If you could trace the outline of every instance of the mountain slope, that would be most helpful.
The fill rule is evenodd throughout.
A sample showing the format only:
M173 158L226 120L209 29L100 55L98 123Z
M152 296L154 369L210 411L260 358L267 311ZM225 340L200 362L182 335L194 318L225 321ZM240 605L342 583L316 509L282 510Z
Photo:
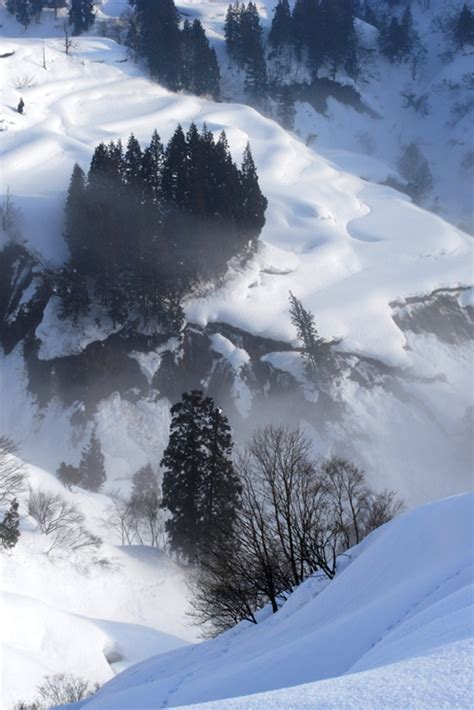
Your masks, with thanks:
M289 392L295 401L292 419L306 421L314 433L315 446L322 452L345 450L362 464L376 484L395 487L412 503L464 490L469 481L465 418L469 414L468 363L471 355L472 307L467 285L471 284L471 238L435 215L413 205L407 197L387 187L368 183L341 170L270 120L244 105L216 103L184 94L174 94L147 80L142 68L129 60L125 48L99 37L78 37L70 56L65 56L60 29L46 12L42 25L31 28L46 39L25 36L15 21L3 12L3 46L15 54L2 60L3 89L2 181L5 193L8 184L22 215L21 229L27 244L47 262L59 265L67 255L62 233L62 206L73 162L86 166L98 141L127 137L132 130L144 144L156 127L165 141L180 120L186 129L190 122L205 123L216 133L225 128L236 159L250 139L269 206L259 254L246 265L231 265L224 284L184 304L189 328L181 342L162 340L148 348L120 341L129 354L124 356L124 385L106 384L107 393L91 413L80 397L57 397L56 372L62 358L74 354L81 369L93 367L87 346L102 343L113 352L111 320L96 312L74 326L58 319L55 297L45 305L29 335L38 345L38 354L25 356L22 340L2 361L3 385L10 407L0 409L0 430L22 442L24 455L51 471L64 459L76 462L93 423L98 426L111 479L129 478L139 464L158 460L166 440L169 402L191 386L214 386L213 393L229 413L240 439L263 418L286 417L287 406L281 404ZM339 351L345 354L344 370L335 396L338 419L304 380L288 311L288 293L291 289L314 312L321 335L340 338ZM440 317L463 324L440 340L437 328L440 299L448 302ZM13 330L19 313L30 308L35 279L8 320ZM164 364L172 361L177 385L172 390ZM402 315L408 311L420 311L419 328ZM25 116L13 111L22 94L26 103ZM31 79L31 87L13 88L26 77ZM423 317L427 307L435 310L435 317ZM47 442L59 439L62 444L50 447ZM41 67L44 46L47 70ZM441 288L438 301L429 295ZM215 335L225 338L217 347ZM236 360L229 354L242 351Z
M308 580L297 590L279 612L255 626L244 623L216 639L196 647L158 656L128 670L109 683L93 698L80 705L90 710L164 707L243 696L270 689L287 688L275 695L242 698L235 707L262 707L261 702L280 707L307 703L314 707L341 707L351 692L361 689L368 707L378 707L382 696L384 707L401 707L400 685L410 676L410 707L432 707L433 698L437 707L464 707L472 689L472 656L474 624L472 516L474 497L470 494L435 502L404 515L379 529L353 550L334 580L322 585L318 578ZM216 707L234 707L227 700ZM304 683L314 683L303 688L293 687ZM445 662L448 668L438 675Z

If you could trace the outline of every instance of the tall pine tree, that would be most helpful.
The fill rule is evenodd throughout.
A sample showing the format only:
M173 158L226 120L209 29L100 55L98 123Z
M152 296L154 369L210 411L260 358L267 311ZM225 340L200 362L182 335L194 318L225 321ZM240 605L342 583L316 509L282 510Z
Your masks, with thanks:
M256 168L250 146L248 143L244 152L240 178L242 189L242 207L244 211L242 222L247 237L252 242L258 237L265 223L265 212L268 202L261 191L259 186Z
M171 89L178 89L180 81L180 40L179 15L173 0L129 0L130 4L135 8L135 20L137 31L137 52L146 58L150 70L151 76Z
M181 402L173 406L171 411L172 417L169 442L161 463L164 469L162 505L170 511L171 516L166 525L173 551L192 562L196 562L214 545L218 543L219 537L229 531L239 502L240 487L231 461L232 443L230 429L226 418L209 397L204 397L201 391L195 390L183 395Z
M95 5L94 0L71 0L69 10L69 24L72 26L74 35L78 35L90 29L94 23L95 19Z
M82 486L87 489L95 492L99 491L103 484L106 480L106 476L104 462L104 458L99 440L95 432L93 432L88 446L83 450L79 466L80 481Z
M278 49L293 42L293 23L289 4L288 0L279 0L275 8L271 26L268 38L268 42L273 49Z

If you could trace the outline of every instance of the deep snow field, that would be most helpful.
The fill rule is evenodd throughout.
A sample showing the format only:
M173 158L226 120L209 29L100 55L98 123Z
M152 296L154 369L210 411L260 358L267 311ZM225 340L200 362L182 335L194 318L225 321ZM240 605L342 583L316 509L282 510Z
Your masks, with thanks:
M289 289L313 311L322 336L341 338L340 348L401 368L411 378L403 398L364 389L351 380L344 383L344 397L353 403L342 435L362 442L368 475L375 484L396 488L410 507L471 488L472 448L466 442L465 420L472 403L472 345L442 342L435 335L404 332L393 322L394 302L403 310L407 298L472 284L472 238L439 216L414 205L406 195L375 183L394 173L400 146L419 137L431 163L442 207L454 224L465 222L470 200L469 176L459 168L469 132L469 113L449 130L454 145L440 146L437 139L451 119L452 90L460 96L469 58L426 67L421 90L429 92L432 116L423 118L401 109L400 93L409 83L409 72L386 79L372 73L363 98L376 112L388 106L393 125L360 114L330 99L324 118L304 104L298 105L297 136L243 104L216 103L185 94L174 94L148 80L145 68L132 62L123 46L94 35L75 38L70 56L65 56L61 31L48 12L25 33L0 5L0 54L15 52L0 61L0 199L10 189L22 214L22 232L27 244L49 263L60 264L67 254L61 235L62 206L74 162L86 169L96 143L134 135L145 144L156 127L165 142L178 124L206 123L216 134L225 129L236 160L250 139L263 191L270 202L259 254L243 268L230 268L225 284L209 296L186 303L186 318L193 323L224 322L255 334L296 342L288 311ZM319 579L307 580L277 615L250 629L242 625L219 639L143 663L107 686L85 706L90 709L139 710L217 700L217 707L400 708L467 708L472 694L472 495L438 501L409 513L375 533L352 552L342 573L324 589ZM186 617L187 591L183 570L159 552L137 547L121 547L102 526L108 495L64 491L52 473L62 459L77 464L80 447L65 410L54 400L39 416L28 388L20 347L7 356L0 355L0 431L19 441L28 466L32 486L58 490L79 504L91 529L106 540L95 557L44 558L45 542L23 510L22 536L13 554L0 556L2 708L35 696L35 687L47 673L72 672L102 683L133 663L198 639ZM105 455L110 487L127 488L131 474L148 460L158 460L166 443L170 409L166 400L143 399L133 405L117 393L99 406L96 422ZM44 359L81 351L91 340L105 338L111 331L88 322L73 330L58 320L52 301L37 334ZM227 1L185 0L178 6L201 17L222 57L222 23ZM212 345L239 370L248 355L217 335ZM297 355L272 353L267 360L298 377L301 366ZM123 10L126 0L104 0L102 12L116 17ZM471 290L458 296L461 309L473 303ZM259 3L270 19L275 0ZM236 391L244 413L249 392ZM307 133L319 134L311 148L304 145ZM25 116L15 112L20 96L25 99ZM425 35L440 43L440 36L427 25ZM270 691L271 695L220 700Z
M245 622L214 640L147 660L125 672L102 688L93 698L78 705L89 710L151 710L160 707L187 707L198 702L202 708L316 708L353 709L410 708L465 710L471 706L474 681L473 493L434 502L402 516L375 531L348 554L335 580L323 584L317 577L303 582L279 612L255 626Z

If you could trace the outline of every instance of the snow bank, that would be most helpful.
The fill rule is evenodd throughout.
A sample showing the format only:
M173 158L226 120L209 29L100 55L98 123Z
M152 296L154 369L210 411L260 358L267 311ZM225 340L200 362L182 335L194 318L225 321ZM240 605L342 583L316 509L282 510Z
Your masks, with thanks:
M350 560L332 581L322 589L318 579L310 579L299 588L279 612L256 626L243 624L210 642L153 658L121 674L80 707L92 710L173 707L218 699L217 707L406 707L469 707L466 701L472 691L471 653L474 633L473 598L473 493L432 503L402 516L376 531L350 552ZM282 688L279 693L232 701L227 699Z

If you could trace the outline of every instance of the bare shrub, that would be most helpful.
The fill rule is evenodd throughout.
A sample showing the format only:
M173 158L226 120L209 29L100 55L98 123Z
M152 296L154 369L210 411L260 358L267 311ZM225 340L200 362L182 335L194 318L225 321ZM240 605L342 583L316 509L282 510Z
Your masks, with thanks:
M50 540L50 545L46 554L50 554L54 549L69 549L75 551L87 547L97 547L101 544L101 540L86 529L84 525L85 518L76 505L70 503L60 495L39 490L35 491L31 490L28 502L28 513L37 521L40 532L48 536Z
M36 76L29 74L24 74L18 76L14 78L12 82L12 86L19 91L26 88L30 88L36 85Z
M88 681L83 678L64 673L60 673L50 676L46 676L42 685L38 686L38 693L43 703L49 708L65 704L79 701L91 695L93 691L90 689Z
M21 227L20 223L21 215L20 211L15 204L9 188L8 186L5 197L0 206L0 218L2 229L10 239L16 241L20 239L21 235Z
M26 474L25 467L22 461L15 456L17 448L15 444L8 438L4 436L0 436L0 505L9 504L25 490L26 482Z

